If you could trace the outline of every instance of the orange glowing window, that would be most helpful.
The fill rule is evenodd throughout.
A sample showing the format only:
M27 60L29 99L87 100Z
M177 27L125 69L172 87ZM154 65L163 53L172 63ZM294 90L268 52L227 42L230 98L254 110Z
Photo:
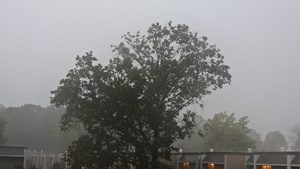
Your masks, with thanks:
M214 165L215 166L212 162L211 164L208 164L208 169L214 169Z
M185 163L183 163L183 169L189 169L189 163L187 162Z
M272 169L272 166L262 166L262 169Z

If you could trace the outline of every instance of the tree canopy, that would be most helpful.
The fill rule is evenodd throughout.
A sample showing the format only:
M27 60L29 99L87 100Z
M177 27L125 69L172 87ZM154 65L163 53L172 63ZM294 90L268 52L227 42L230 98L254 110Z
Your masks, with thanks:
M221 112L219 113L214 115L213 119L208 119L204 125L203 128L205 133L204 134L205 139L206 143L210 148L215 150L218 151L246 151L248 147L249 148L255 148L255 140L252 140L248 135L251 131L252 130L247 127L248 122L249 123L247 115L243 117L238 120L236 120L235 115L234 113L230 114L228 114L225 112Z
M271 151L280 151L280 147L284 147L286 149L288 148L288 144L283 134L278 131L273 131L275 132L270 131L270 133L269 131L265 137L264 144L264 150Z
M128 164L132 164L139 168L146 168L150 165L152 169L160 168L160 159L169 159L171 150L176 150L171 144L176 140L190 134L193 126L194 112L188 111L183 115L183 125L179 125L177 117L184 108L191 104L201 102L202 97L230 82L229 66L224 64L224 58L215 45L209 45L206 37L199 37L197 33L190 32L188 25L180 24L173 26L171 22L163 26L158 23L150 25L147 34L143 35L139 32L135 34L128 33L122 36L123 40L120 44L112 46L114 55L107 66L102 66L90 51L81 57L77 56L76 67L70 70L66 77L60 81L60 86L52 92L53 96L50 101L57 106L66 106L66 112L61 119L62 129L66 130L75 123L79 122L83 124L88 133L72 145L69 149L69 154L71 158L78 162L77 167L90 165L83 156L77 156L83 141L90 146L89 157L96 159L95 163L101 168L99 161L105 162L106 166L121 165L128 169Z

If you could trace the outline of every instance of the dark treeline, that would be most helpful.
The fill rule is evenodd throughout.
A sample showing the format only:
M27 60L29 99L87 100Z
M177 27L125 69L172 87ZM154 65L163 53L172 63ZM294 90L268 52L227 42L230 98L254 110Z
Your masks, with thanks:
M6 122L6 125L4 134L7 140L6 145L20 145L25 146L29 149L34 150L42 150L48 152L60 152L65 151L70 143L78 138L82 131L78 128L68 132L64 132L60 131L60 126L59 122L62 114L65 112L65 108L56 108L55 106L51 106L44 108L40 106L30 104L26 104L19 107L15 107L1 108L0 113Z
M4 126L4 133L2 133L6 139L6 145L21 145L26 147L31 150L42 150L46 152L62 152L66 151L71 142L78 139L80 135L85 134L83 127L78 126L66 132L60 131L60 121L61 117L65 112L65 108L63 107L56 108L55 106L51 106L44 108L38 105L26 104L19 107L10 107L6 108L2 105L0 105L0 119ZM210 119L206 120L201 116L197 115L195 118L195 125L193 128L193 133L190 138L187 137L182 140L178 140L174 143L175 147L183 149L185 151L208 151L216 146L207 144L209 137L205 135L204 124L211 120ZM286 138L279 131L269 132L264 139L256 131L251 129L251 131L247 134L251 140L255 140L255 145L245 145L241 150L246 150L246 147L251 147L257 151L280 151L280 147L289 148ZM296 125L291 131L292 137L290 150L300 150L300 143L300 125ZM218 114L216 114L214 118L216 120L221 120L216 123L216 127L223 123L223 129L225 124L223 119L218 119ZM236 133L235 129L227 128L225 133ZM212 134L219 131L217 127L216 130L209 130L208 133ZM204 134L202 138L199 134L199 130ZM224 135L225 138L232 138L230 135ZM233 142L235 141L230 139L228 142ZM220 138L209 138L217 140ZM236 119L232 121L239 121ZM231 117L230 115L225 118ZM246 128L244 127L238 127L239 128ZM232 127L232 124L228 125Z

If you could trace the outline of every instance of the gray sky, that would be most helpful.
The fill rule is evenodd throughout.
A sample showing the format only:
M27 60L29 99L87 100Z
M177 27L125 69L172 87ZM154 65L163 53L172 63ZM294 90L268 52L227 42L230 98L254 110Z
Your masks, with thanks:
M221 0L215 1L185 1L167 0L163 1L155 0L150 1L132 0L121 1L87 0L13 0L0 0L0 103L7 107L18 106L28 103L45 106L49 105L50 90L55 90L60 81L75 64L75 56L92 50L101 63L106 64L112 55L110 45L115 44L121 41L120 36L129 31L134 32L138 31L145 32L151 23L158 22L164 24L171 20L174 24L188 24L191 30L208 37L209 43L216 44L225 58L225 63L231 66L232 84L204 98L205 109L193 108L206 118L210 118L216 113L223 111L230 113L236 113L236 117L249 116L250 122L249 126L264 135L268 132L278 130L288 136L288 129L299 123L300 97L299 55L300 33L300 1L294 0L270 0L262 1L258 0L240 1Z

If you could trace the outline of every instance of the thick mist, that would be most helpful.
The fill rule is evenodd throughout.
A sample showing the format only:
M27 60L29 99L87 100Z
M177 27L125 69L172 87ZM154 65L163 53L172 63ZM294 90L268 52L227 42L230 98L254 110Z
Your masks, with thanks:
M91 50L101 63L105 64L112 56L110 45L116 44L121 41L120 37L128 31L132 32L139 31L144 32L154 22L166 23L171 20L174 24L189 24L190 29L208 38L208 42L217 46L225 57L225 63L231 67L232 83L204 98L204 110L197 106L191 107L206 119L222 111L230 113L235 113L237 117L248 116L250 121L249 126L264 136L270 131L279 131L288 137L290 128L299 123L300 95L299 60L300 28L300 20L299 1L250 1L246 2L228 1L193 1L189 2L173 1L138 1L134 0L124 1L48 1L22 1L18 0L2 2L0 8L1 13L0 18L0 58L0 103L6 107L33 104L44 106L50 105L50 91L55 90L60 81L75 64L75 57Z

